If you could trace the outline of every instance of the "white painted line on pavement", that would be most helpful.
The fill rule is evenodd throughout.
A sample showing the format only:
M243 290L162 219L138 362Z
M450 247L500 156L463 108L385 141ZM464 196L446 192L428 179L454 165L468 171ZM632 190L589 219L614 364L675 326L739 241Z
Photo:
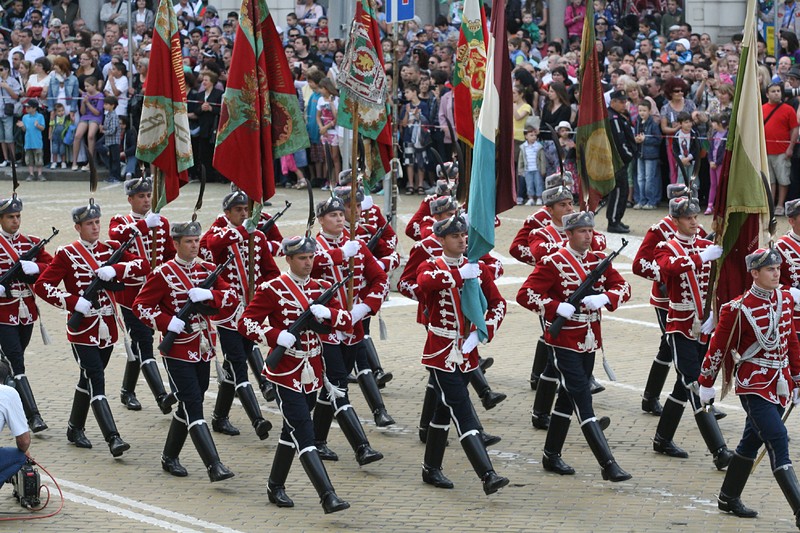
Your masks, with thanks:
M126 497L66 480L59 480L62 486L72 490L83 492L97 498L101 498L119 503L146 512L162 516L171 520L175 520L203 528L221 532L222 533L241 533L236 530L228 527L213 523L191 516L161 508L134 500Z

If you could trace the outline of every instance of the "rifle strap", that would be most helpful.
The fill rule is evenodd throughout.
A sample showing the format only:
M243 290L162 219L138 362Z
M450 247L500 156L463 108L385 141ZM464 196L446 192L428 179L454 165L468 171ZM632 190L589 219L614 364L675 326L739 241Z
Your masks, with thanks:
M6 237L0 234L0 246L3 250L11 259L15 263L19 261L20 259L18 254L14 248L11 242L8 241Z
M297 302L304 311L310 307L311 303L306 295L293 279L286 273L285 273L280 276L280 281L289 292L293 295Z

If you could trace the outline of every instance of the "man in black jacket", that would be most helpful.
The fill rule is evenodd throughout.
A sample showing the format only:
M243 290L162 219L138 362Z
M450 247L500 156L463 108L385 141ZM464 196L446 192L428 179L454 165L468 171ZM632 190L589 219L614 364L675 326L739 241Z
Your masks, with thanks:
M615 173L615 188L609 193L607 207L608 233L630 233L629 227L621 222L625 212L628 193L627 168L635 156L635 141L631 125L627 115L628 96L624 90L615 90L610 95L609 116L612 133L616 149L624 165Z

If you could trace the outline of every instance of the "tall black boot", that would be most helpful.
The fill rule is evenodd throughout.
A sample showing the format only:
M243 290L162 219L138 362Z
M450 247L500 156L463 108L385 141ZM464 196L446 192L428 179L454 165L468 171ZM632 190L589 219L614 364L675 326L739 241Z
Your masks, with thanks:
M69 441L79 448L92 448L92 444L85 435L85 426L90 406L90 400L89 393L76 388L66 434Z
M722 511L731 513L739 517L748 518L753 518L758 515L757 511L751 509L745 506L740 498L742 492L750 475L754 463L754 459L746 458L734 452L733 456L729 464L718 498L718 508Z
M205 421L200 421L193 424L189 429L189 433L193 443L207 469L208 475L211 482L215 482L224 480L235 476L220 460L217 450L210 431Z
M653 447L654 451L671 457L684 458L688 458L688 453L676 445L673 440L678 426L685 408L685 403L677 401L669 395L661 413L659 422L655 436L653 440Z
M374 374L370 371L362 371L357 376L358 384L374 417L375 422L378 427L387 427L396 423L388 413L386 409Z
M593 374L590 377L590 392L592 395L597 394L604 391L605 387L599 383Z
M135 389L138 379L140 371L140 365L138 360L133 360L126 363L120 395L121 402L129 410L137 411L142 409L141 403L138 400L135 393Z
M327 446L327 441L334 414L333 406L329 403L322 403L318 401L315 406L313 413L313 421L315 445L322 460L338 461L338 455Z
M572 467L565 463L561 457L563 447L570 425L570 418L559 413L553 413L550 422L543 451L542 465L545 470L556 473L560 475L574 475L575 471ZM540 381L540 386L546 382ZM541 388L537 390L537 396L541 389Z
M490 387L483 371L480 367L476 367L473 371L469 372L469 380L471 384L481 400L482 404L486 410L490 410L507 398L506 394L493 392Z
M283 440L279 440L269 477L267 488L267 493L269 501L279 507L293 507L294 503L287 495L285 489L285 483L288 476L295 453L294 445Z
M259 388L266 401L271 401L275 399L275 391L273 386L262 373L264 366L264 359L260 349L258 346L254 346L248 355L248 364L258 383Z
M800 528L800 486L794 470L792 464L787 464L776 469L773 473L785 497L790 505L796 521L796 527Z
M623 470L616 462L612 454L606 438L599 424L595 419L584 423L581 427L585 437L602 470L602 476L604 480L608 480L614 482L629 480L632 476Z
M498 443L503 439L499 436L497 436L487 433L481 423L473 403L470 400L468 407L472 412L473 416L478 424L478 430L482 439L484 443L485 447L489 447Z
M219 384L217 398L212 416L212 429L216 432L232 436L239 435L240 431L230 423L229 416L234 397L236 393L234 384L224 381Z
M435 389L431 384L427 384L422 407L420 415L420 419L418 428L419 432L419 438L421 442L426 443L428 428L429 430L429 424L433 417L436 406L437 399Z
M509 479L498 475L494 470L483 442L482 438L477 430L473 430L462 435L460 439L461 444L474 470L478 475L482 482L485 494L490 495L509 484Z
M172 407L177 402L177 398L171 393L167 393L163 384L162 378L155 359L147 359L141 366L141 372L145 379L156 401L159 408L163 414L170 414Z
M393 379L393 374L390 372L385 372L381 365L379 357L371 335L365 335L363 341L366 352L367 361L369 366L373 372L379 388L383 389L387 383Z
M113 457L119 457L126 451L130 449L130 445L122 440L119 434L106 397L98 397L91 402L91 407L105 440L108 443L109 449Z
M256 397L252 387L248 382L244 383L235 389L245 411L252 424L259 439L264 440L269 437L269 432L272 428L272 424L263 417Z
M383 454L375 450L371 447L358 418L352 405L348 405L336 414L336 419L339 424L342 431L355 453L356 460L361 467L383 459Z
M655 416L661 416L662 412L662 407L659 401L659 398L668 375L670 368L670 364L660 360L657 356L652 363L644 391L642 397L642 411L651 413ZM662 340L662 345L666 342ZM661 348L658 352L660 356Z
M299 456L302 465L318 494L325 514L329 514L347 509L351 506L349 503L339 498L335 493L332 484L322 461L318 453L315 449L308 449Z
M443 458L447 444L449 426L442 426L430 424L427 437L422 474L422 478L424 483L432 485L438 488L445 488L450 489L454 487L453 483L443 474L442 467Z
M184 477L189 474L179 461L179 456L185 443L188 433L188 429L185 422L173 417L164 446L161 459L162 469L177 477Z
M546 366L548 358L548 346L545 344L543 336L538 340L534 356L530 379L530 385L532 390L536 390L540 376Z
M559 385L558 380L545 376L539 379L538 386L535 393L535 397L532 408L532 414L531 418L532 426L537 429L548 429L551 419L550 415Z
M22 374L14 378L16 383L16 389L20 397L29 426L33 433L37 433L49 428L44 422L37 407L33 393L26 375Z
M695 416L696 423L705 442L709 451L713 454L715 467L719 470L725 469L731 461L733 455L727 447L717 421L711 412L701 409Z

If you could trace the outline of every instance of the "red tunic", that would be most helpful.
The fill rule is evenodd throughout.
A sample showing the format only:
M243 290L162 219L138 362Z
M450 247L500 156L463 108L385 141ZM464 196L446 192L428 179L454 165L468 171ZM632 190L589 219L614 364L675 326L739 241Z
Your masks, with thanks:
M421 223L425 217L431 217L430 204L441 196L437 195L429 195L422 200L419 207L406 226L405 232L408 237L416 241L418 241L424 238L421 233Z
M0 298L0 324L15 326L33 324L38 318L38 310L36 305L33 284L24 283L18 279L10 284L10 292L6 293L5 297ZM20 256L27 252L41 240L37 237L24 235L18 232L12 236L0 231L0 273L5 273L16 263ZM53 256L42 248L34 259L41 274L53 260Z
M389 289L387 273L379 266L377 261L363 242L356 240L359 244L360 249L353 258L354 262L353 270L354 288L353 305L360 303L366 304L371 310L370 315L374 315L378 312ZM350 238L346 230L341 236L334 238L321 233L317 237L317 248L315 256L312 277L332 283L337 282L344 278L349 267L349 260L345 260L341 247ZM353 325L353 331L345 334L333 332L323 337L323 343L337 344L341 341L348 345L354 345L361 341L364 335L363 326L361 321ZM339 291L337 298L342 302L347 302L347 286Z
M215 269L215 265L198 259L190 263L175 258L156 268L148 278L144 286L133 302L133 313L144 323L165 334L171 320L180 310L188 300L188 289L199 286ZM193 314L187 324L192 329L191 333L183 332L177 336L171 351L161 355L174 359L191 362L209 361L215 354L216 335L209 317L199 314ZM237 295L222 278L218 277L211 291L214 299L203 303L217 309L235 308L239 302Z
M702 262L699 254L713 243L700 237L686 237L676 233L674 238L658 244L655 251L655 257L663 280L666 285L669 302L667 322L665 330L666 334L679 333L692 340L696 340L703 343L707 341L707 336L700 333L699 328L704 320L703 311L707 292L711 266L710 262Z
M387 221L383 214L378 206L373 204L369 209L361 211L361 217L364 223L372 226L376 228L380 228L386 225ZM396 250L398 243L397 234L391 225L388 225L384 231L382 238L393 250Z
M558 336L554 339L549 332L549 326L558 316L556 312L559 304L566 301L579 287L588 273L595 269L606 255L599 252L588 251L582 257L567 247L563 247L553 254L542 258L519 290L516 299L519 304L541 315L544 319L544 341L549 345L583 353L593 352L602 348L601 325L601 311L589 311L583 304L576 305L576 312L565 323ZM592 288L598 293L604 294L610 299L606 309L614 311L631 297L631 287L611 265Z
M800 288L800 238L790 231L788 234L783 236L776 242L775 247L780 253L782 257L780 282L783 287L787 289L792 288ZM800 306L794 305L793 316L796 330L800 332Z
M463 257L449 265L443 256L427 260L419 266L417 273L417 282L424 297L425 306L428 310L427 325L427 337L421 361L424 366L448 372L454 372L457 365L462 372L472 372L477 366L479 357L477 348L466 354L462 354L460 350L463 342L471 332L477 330L473 324L467 329L465 319L461 309L461 290L465 283L457 269L467 263L467 259ZM507 304L496 287L491 269L479 262L481 273L478 279L483 293L486 298L488 306L485 316L488 334L488 342L492 340L505 315Z
M221 276L235 292L240 300L239 306L224 308L220 314L214 317L214 321L217 326L235 330L238 326L237 321L249 299L248 280L248 243L249 235L243 227L232 226L224 216L215 221L204 236L207 249L211 255L213 263L218 264L223 263L232 252L235 257ZM254 233L254 278L256 286L281 274L270 252L267 237L257 229Z
M131 213L127 215L115 215L109 222L109 239L123 244L129 239L135 230L140 233L133 246L127 249L132 253L150 263L152 253L151 249L152 235L152 230L147 227L144 217L137 214ZM159 265L173 258L176 254L173 240L170 235L169 221L163 215L161 219L162 224L156 230L156 242L157 246L156 265ZM121 306L131 309L134 300L147 279L143 276L125 283L125 289L116 294L117 301Z
M712 387L719 371L724 371L723 382L728 383L735 371L735 394L740 395L751 394L760 396L770 402L784 406L788 404L789 397L778 396L777 387L780 372L786 380L791 392L793 382L800 380L800 346L792 318L793 301L788 290L766 291L763 296L757 295L754 287L746 293L721 307L719 320L703 363L698 381L702 386ZM778 336L775 348L767 352L756 338L754 326L764 335L768 335L770 309L776 309L779 291L782 302L778 325ZM734 352L741 360L738 365L734 365Z
M542 228L531 230L529 237L528 244L534 263L539 261L545 256L556 252L566 244L567 237L563 229L557 227L551 223ZM591 251L601 252L605 250L607 246L605 237L602 233L594 232L591 247Z
M79 240L58 249L52 262L40 275L35 285L35 292L44 300L54 306L72 313L79 298L95 276L95 270L104 264L120 245L113 241L98 241L91 245ZM113 345L117 340L116 306L113 292L100 290L97 298L100 308L94 309L83 318L77 332L67 328L67 335L70 343L93 346L103 348ZM115 280L125 282L147 275L150 270L149 263L127 251L123 255L121 261L113 265L116 275ZM64 290L58 287L63 280Z
M280 255L281 249L281 244L283 237L276 223L270 228L266 235L269 252L273 257ZM267 222L272 219L272 216L263 211L260 216L260 224ZM219 215L223 218L224 218L224 215Z
M239 331L250 340L273 348L277 346L277 341L279 334L293 324L297 319L331 284L325 281L312 279L300 280L285 272L280 276L260 285L257 289L253 301L246 307L239 324ZM274 372L265 364L262 373L269 381L298 392L310 393L319 390L324 384L324 361L322 357L322 342L318 333L311 330L304 330L298 337L301 344L301 349L288 348ZM331 318L322 322L335 331L347 332L352 330L351 316L335 297L326 305L331 311ZM304 380L302 373L307 364L313 373Z
M531 253L528 242L528 237L532 231L549 225L552 219L551 215L545 207L543 207L526 218L522 227L517 233L509 249L510 255L519 261L532 265L534 265L534 259Z
M400 262L399 254L386 238L386 233L385 231L377 241L372 252L375 257L381 265L381 267L386 273L390 272L398 267ZM362 221L358 225L356 232L356 239L367 245L372 237L375 235L379 228L369 224L367 224Z

